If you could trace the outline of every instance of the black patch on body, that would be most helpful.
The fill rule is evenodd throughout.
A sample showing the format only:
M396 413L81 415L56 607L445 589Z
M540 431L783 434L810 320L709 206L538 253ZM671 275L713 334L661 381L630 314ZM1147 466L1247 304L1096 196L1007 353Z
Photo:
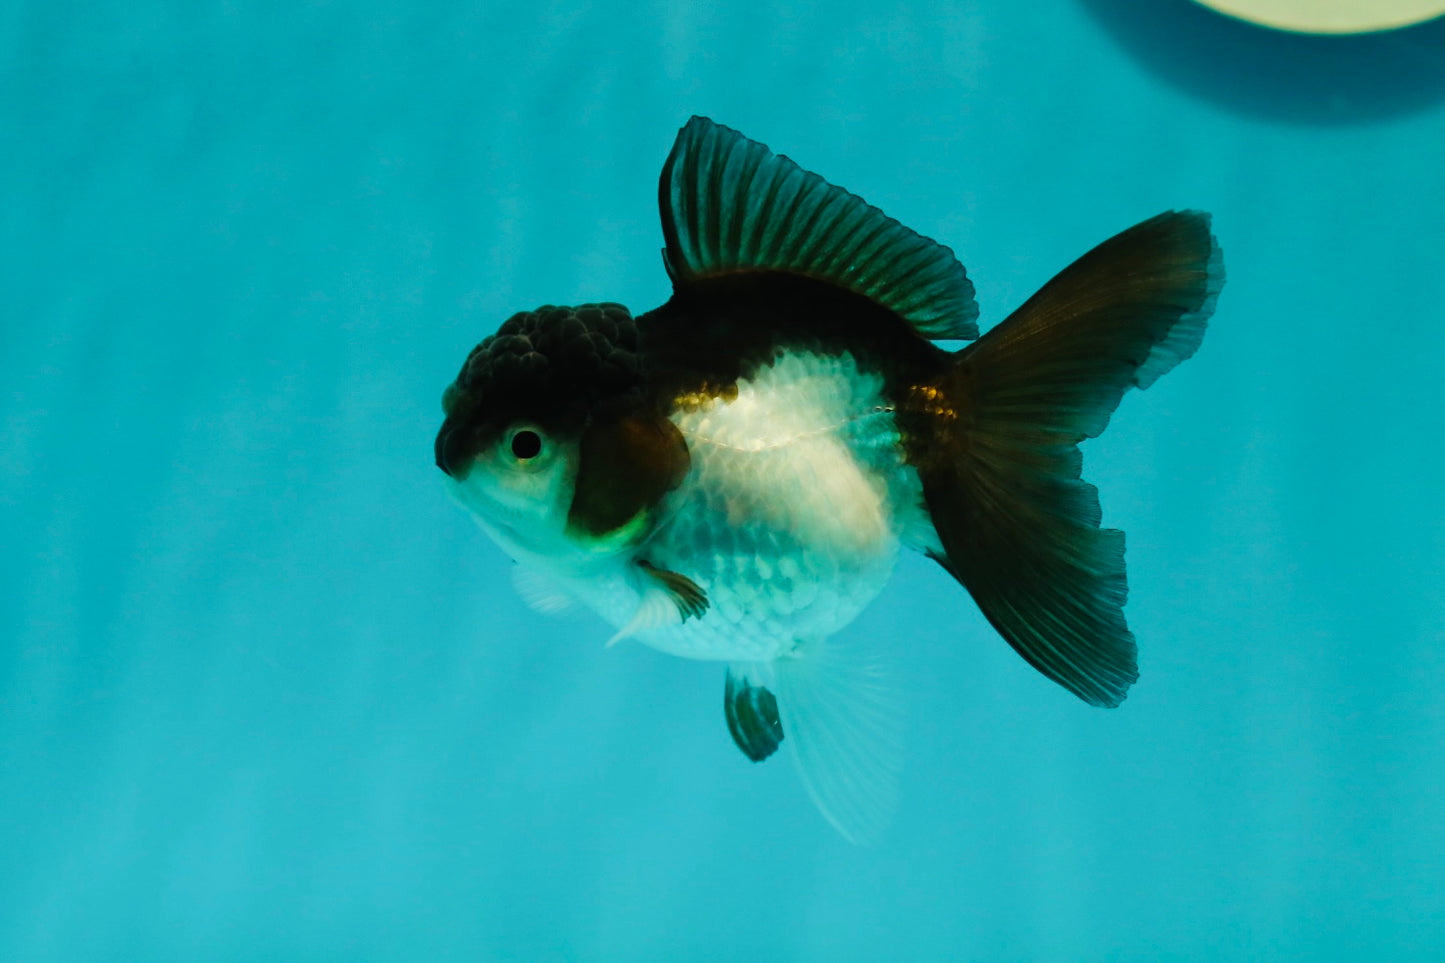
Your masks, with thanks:
M697 280L680 287L669 302L637 319L647 394L658 404L669 407L677 397L695 394L727 396L741 379L746 379L787 351L832 356L850 353L860 370L881 373L885 392L894 404L906 408L912 385L942 380L949 354L918 335L903 317L863 297L825 281L779 273L757 272Z
M607 418L591 417L580 439L578 472L568 520L569 529L575 534L599 537L621 528L654 506L685 477L690 466L690 453L683 435L672 422L658 412L637 411L622 413L615 411Z

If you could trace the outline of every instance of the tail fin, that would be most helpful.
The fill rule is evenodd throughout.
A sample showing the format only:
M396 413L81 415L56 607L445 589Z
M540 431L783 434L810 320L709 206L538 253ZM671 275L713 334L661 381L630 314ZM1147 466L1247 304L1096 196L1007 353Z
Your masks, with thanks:
M921 472L926 500L945 554L935 557L968 589L992 625L1033 666L1092 705L1118 706L1137 677L1136 645L1121 611L1127 596L1123 532L1099 527L1101 515L1096 488L1080 479L1079 441L1099 435L1127 388L1146 388L1198 348L1223 279L1222 259L1205 213L1168 212L1132 227L1095 248L1055 277L1011 316L960 353L943 386L952 416Z

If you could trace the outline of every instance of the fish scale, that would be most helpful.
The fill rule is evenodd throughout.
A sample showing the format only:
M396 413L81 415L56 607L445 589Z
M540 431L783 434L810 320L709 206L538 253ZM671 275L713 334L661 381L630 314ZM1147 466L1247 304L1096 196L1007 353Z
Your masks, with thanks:
M766 660L791 650L798 641L827 636L851 621L886 584L898 556L901 536L922 498L917 475L903 460L899 434L878 373L861 371L853 357L784 352L738 385L737 396L679 407L670 417L687 441L692 464L680 487L664 500L657 532L638 553L655 566L687 575L708 595L709 611L682 624L638 633L638 640L672 654L701 659Z

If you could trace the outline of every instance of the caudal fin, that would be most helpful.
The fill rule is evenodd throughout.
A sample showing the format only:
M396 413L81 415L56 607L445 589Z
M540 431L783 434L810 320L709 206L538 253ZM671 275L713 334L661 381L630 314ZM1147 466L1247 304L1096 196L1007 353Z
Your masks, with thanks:
M1170 211L1135 226L1102 243L1056 276L1012 315L960 353L942 388L948 409L935 422L935 448L920 469L926 500L945 553L936 558L968 589L992 625L1033 666L1092 705L1118 706L1137 677L1136 645L1121 612L1127 596L1123 532L1099 527L1101 515L1096 488L1080 479L1079 441L1099 434L1129 387L1146 388L1198 348L1223 280L1222 259L1205 213Z

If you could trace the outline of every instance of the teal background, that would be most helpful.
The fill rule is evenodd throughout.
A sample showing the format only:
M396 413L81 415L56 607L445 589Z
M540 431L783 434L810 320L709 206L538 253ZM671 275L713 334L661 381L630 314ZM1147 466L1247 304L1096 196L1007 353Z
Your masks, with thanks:
M18 0L0 12L0 960L862 960L1445 959L1445 524L1440 507L1445 216L1445 24L1333 42L1254 30L1177 1L681 3L206 2ZM609 631L587 615L545 620L515 599L505 559L444 495L431 459L441 393L471 346L515 309L614 298L640 312L666 299L655 180L677 129L694 112L741 129L959 251L991 326L1073 258L1115 231L1172 206L1213 210L1230 277L1201 352L1146 394L1132 394L1085 460L1110 525L1125 528L1142 678L1120 710L1092 710L1036 674L999 640L945 573L915 557L853 628L899 653L913 718L900 813L880 846L850 847L815 812L788 763L748 764L725 734L720 667L602 643Z

